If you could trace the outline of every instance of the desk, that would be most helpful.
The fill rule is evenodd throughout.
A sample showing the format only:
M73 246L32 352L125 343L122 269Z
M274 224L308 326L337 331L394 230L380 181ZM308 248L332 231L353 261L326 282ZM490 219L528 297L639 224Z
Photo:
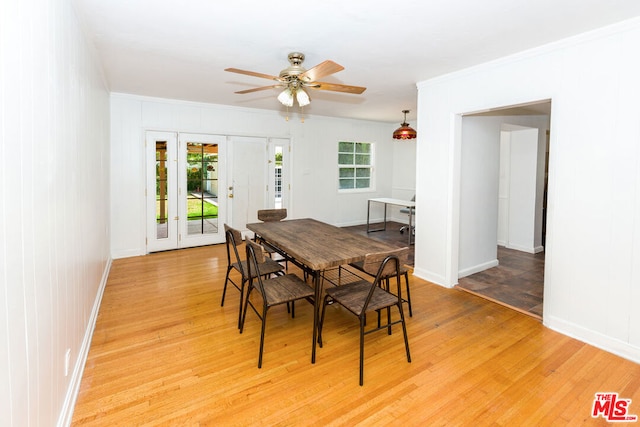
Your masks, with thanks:
M342 265L364 260L365 254L392 250L397 248L386 243L379 241L309 218L272 222L247 224L247 228L257 234L268 243L284 252L296 264L312 275L315 292L314 301L314 316L312 353L311 362L315 363L317 332L322 294L321 275L324 270Z
M410 201L398 199L390 198L375 198L371 199L368 199L367 216L367 233L371 232L380 231L386 231L387 205L395 205L404 207L409 208L409 223L408 244L411 245L411 238L412 234L411 230L412 226L412 218L415 206L415 201ZM376 229L372 230L370 228L370 212L371 202L380 203L384 203L384 224L383 228Z

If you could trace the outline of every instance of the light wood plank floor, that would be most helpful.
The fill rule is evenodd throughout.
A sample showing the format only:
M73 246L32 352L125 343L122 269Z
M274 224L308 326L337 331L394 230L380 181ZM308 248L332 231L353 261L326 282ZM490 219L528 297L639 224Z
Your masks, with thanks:
M244 334L240 335L236 328L239 293L231 288L224 307L219 307L226 266L223 244L118 260L113 263L102 302L74 414L73 425L125 426L208 425L222 426L279 425L605 425L604 420L590 417L595 392L618 392L621 398L632 399L631 413L640 415L640 366L550 330L534 318L459 290L448 289L411 277L414 316L407 321L413 363L407 363L399 327L390 337L383 331L366 336L365 386L358 386L358 329L356 319L337 307L329 306L324 334L325 346L318 350L317 363L310 364L312 317L311 306L305 302L297 304L295 320L288 316L284 307L273 308L269 314L263 368L257 369L260 324L254 313L248 313Z

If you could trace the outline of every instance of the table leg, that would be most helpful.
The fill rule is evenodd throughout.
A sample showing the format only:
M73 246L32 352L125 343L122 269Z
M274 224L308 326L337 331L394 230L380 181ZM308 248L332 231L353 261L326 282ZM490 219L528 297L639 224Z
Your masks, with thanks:
M412 243L411 243L413 231L412 226L412 221L413 211L411 207L409 207L409 220L408 239L408 243L409 247Z
M367 233L371 232L384 231L386 230L386 225L387 207L387 203L384 203L384 227L382 228L374 229L370 229L370 210L371 200L368 200L367 219Z
M387 203L384 203L384 224L383 231L386 231L387 225Z
M319 316L321 303L322 291L321 286L320 271L313 271L314 295L314 308L313 331L312 354L311 359L311 363L314 364L316 359L316 350L317 340L319 321Z

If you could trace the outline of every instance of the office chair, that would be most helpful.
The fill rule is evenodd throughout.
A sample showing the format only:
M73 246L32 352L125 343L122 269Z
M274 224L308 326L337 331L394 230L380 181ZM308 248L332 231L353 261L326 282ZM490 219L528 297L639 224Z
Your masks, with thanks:
M410 207L400 208L400 212L409 215L415 219L415 209L414 207L408 208ZM402 235L405 231L410 231L414 236L415 234L415 226L412 224L410 228L409 225L402 226L399 230ZM415 195L414 195L411 200L415 202Z

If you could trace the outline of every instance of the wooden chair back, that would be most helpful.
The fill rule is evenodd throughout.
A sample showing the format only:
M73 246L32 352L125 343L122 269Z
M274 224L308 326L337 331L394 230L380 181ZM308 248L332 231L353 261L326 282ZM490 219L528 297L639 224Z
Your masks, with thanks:
M268 209L258 210L257 215L259 220L265 222L274 222L284 220L287 216L287 208L281 208L279 209Z
M376 253L367 254L363 263L362 269L364 271L372 276L388 277L396 274L396 269L399 271L402 265L406 264L409 251L409 247L405 247L394 250ZM398 258L398 263L397 268L394 262L382 263L389 256ZM383 267L382 271L378 270Z
M229 265L235 262L238 263L238 268L242 269L241 263L241 259L238 250L238 246L242 244L243 240L241 232L229 226L225 223L224 225L227 255ZM232 252L232 249L236 260L232 260L231 250Z
M264 298L264 289L262 281L262 278L259 273L259 264L265 263L265 254L263 246L260 245L249 239L246 239L246 256L249 281L249 286L255 286Z

